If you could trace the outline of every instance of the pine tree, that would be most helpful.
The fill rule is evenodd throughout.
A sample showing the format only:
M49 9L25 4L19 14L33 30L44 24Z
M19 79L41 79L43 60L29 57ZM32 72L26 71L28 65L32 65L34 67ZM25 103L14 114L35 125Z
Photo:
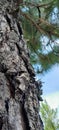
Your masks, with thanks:
M38 129L43 130L43 125L41 119L39 115L39 102L41 99L40 94L41 88L41 84L36 81L35 80L35 74L33 69L30 63L29 53L26 42L25 41L23 37L23 33L22 28L19 21L20 21L19 18L20 15L18 5L23 2L18 0L17 1L13 0L0 0L0 130L40 130ZM39 93L39 98L38 96Z

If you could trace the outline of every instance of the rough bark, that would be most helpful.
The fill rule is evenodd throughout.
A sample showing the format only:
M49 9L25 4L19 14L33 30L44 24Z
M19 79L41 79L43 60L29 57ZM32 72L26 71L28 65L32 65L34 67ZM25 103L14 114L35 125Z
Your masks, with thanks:
M38 98L38 94L39 96L41 92L41 87L40 82L35 81L35 74L33 69L30 63L30 61L28 49L26 43L22 37L22 30L19 23L19 10L16 12L15 13L13 12L18 5L19 0L0 0L0 130L43 130L43 125L41 119L39 115L39 105L40 95Z

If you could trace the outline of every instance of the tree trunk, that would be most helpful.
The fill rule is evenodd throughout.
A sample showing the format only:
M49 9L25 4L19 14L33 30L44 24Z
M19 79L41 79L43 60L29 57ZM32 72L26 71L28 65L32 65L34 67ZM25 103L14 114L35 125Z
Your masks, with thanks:
M33 69L30 63L28 49L26 43L22 37L22 28L20 27L19 18L19 11L20 10L14 11L17 7L19 2L19 0L0 0L0 130L43 130L43 125L41 119L39 115L39 106L38 108L39 103L38 98L38 94L39 96L41 91L40 89L41 87L40 82L35 81L35 74ZM39 98L40 100L40 97Z

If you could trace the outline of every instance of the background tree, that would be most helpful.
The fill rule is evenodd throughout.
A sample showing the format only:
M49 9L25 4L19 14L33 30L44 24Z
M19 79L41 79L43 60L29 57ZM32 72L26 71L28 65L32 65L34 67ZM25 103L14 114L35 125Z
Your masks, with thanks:
M41 105L41 109L40 110L43 122L44 122L44 130L58 130L59 129L59 125L58 112L56 108L55 110L50 108L50 107L45 100Z

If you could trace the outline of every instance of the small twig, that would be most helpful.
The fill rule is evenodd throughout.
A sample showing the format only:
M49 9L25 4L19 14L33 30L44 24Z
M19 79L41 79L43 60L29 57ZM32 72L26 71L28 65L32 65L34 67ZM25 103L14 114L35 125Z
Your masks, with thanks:
M59 56L59 53L56 51L54 49L51 44L52 43L49 44L54 54L54 55ZM50 36L51 40L52 42L52 38Z
M32 2L24 2L19 5L24 5L28 6L29 4L29 6L38 7L44 7L49 6L49 3L50 5L53 1L50 2L45 4L39 4Z
M41 18L41 12L39 7L37 7L39 15L39 18Z

